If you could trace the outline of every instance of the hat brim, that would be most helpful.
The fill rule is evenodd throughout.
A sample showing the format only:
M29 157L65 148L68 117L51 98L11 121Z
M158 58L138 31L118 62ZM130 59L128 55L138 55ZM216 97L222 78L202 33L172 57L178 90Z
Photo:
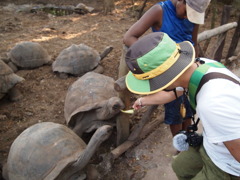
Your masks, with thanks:
M128 90L136 94L152 94L160 91L165 89L170 85L177 79L193 64L195 56L195 53L193 45L189 42L187 41L185 41L179 44L182 52L181 52L179 57L177 61L167 70L163 73L151 79L145 80L140 80L135 77L132 73L131 71L127 74L126 79L126 83Z
M186 5L187 17L190 22L197 24L204 24L205 12L200 13L195 10L192 8L187 4Z

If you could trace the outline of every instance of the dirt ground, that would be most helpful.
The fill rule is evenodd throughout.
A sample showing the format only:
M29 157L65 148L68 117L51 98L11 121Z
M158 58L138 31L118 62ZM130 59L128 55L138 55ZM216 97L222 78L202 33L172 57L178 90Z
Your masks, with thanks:
M13 2L18 5L27 4L35 4L40 3L40 1L28 0L22 0L14 1L8 0L4 2L0 1L0 55L1 59L6 59L6 53L17 43L24 41L32 41L40 43L48 52L53 62L61 51L73 44L78 44L83 43L95 49L100 52L107 46L113 46L113 51L100 63L104 68L104 74L117 80L119 62L122 51L122 39L123 35L126 31L136 20L137 11L132 11L131 0L119 0L115 1L115 10L107 15L102 13L102 1L98 0L85 0L80 1L74 0L70 0L66 1L60 0L41 1L50 3L57 5L76 5L80 2L95 8L93 13L83 15L75 14L64 16L55 16L42 12L34 13L30 13L28 8L22 8L22 6L13 6ZM32 125L39 122L50 121L65 124L64 114L63 110L66 93L68 88L78 77L70 77L67 79L59 79L52 71L51 66L47 65L33 70L21 70L16 73L25 79L25 81L17 85L23 95L22 100L15 102L10 102L6 97L0 100L0 163L2 164L6 161L9 149L13 141L23 130ZM171 164L172 156L175 151L172 146L171 141L171 136L168 125L161 124L146 138L141 141L115 161L111 172L105 175L104 179L138 179L153 180L157 179L168 180L175 180L176 178L171 169ZM208 15L206 24L200 27L200 32L210 27L210 15ZM106 151L117 146L113 140L110 146ZM236 21L237 17L233 15L230 22ZM157 1L150 1L147 7L149 7ZM142 5L142 1L135 1L136 4ZM230 43L231 33L226 41ZM224 50L224 55L226 53L228 46ZM219 8L220 12L222 8L220 4Z

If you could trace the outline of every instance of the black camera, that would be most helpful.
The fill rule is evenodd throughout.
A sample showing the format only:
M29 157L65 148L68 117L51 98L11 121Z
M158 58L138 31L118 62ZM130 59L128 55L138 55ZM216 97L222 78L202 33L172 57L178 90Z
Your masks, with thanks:
M180 133L186 135L186 137L187 137L185 141L191 146L194 147L200 146L202 143L203 139L202 135L200 135L194 131L181 131L180 130L179 135Z
M173 146L179 151L184 151L188 150L189 146L196 147L200 146L202 144L203 138L201 134L200 136L197 132L196 134L197 128L196 124L195 124L188 127L187 131L181 131L176 135L174 136L173 141Z

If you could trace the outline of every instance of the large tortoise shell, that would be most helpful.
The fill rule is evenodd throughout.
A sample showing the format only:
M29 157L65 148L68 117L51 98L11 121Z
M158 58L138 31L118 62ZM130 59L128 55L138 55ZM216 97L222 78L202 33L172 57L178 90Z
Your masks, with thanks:
M14 180L28 179L34 180L45 179L53 179L70 163L76 160L83 152L86 147L86 145L80 137L67 127L63 125L51 122L41 122L43 123L38 123L28 128L21 133L14 141L10 149L7 162L7 166L9 179Z
M35 42L31 42L25 41L26 42L21 42L17 44L12 48L8 54L8 55L13 63L14 64L18 67L24 69L31 69L39 67L50 62L51 59L48 53L39 43Z
M88 46L84 44L76 45L74 44L69 47L61 51L52 65L53 72L56 72L69 74L77 76L80 76L92 70L97 67L101 59L99 53L95 50Z

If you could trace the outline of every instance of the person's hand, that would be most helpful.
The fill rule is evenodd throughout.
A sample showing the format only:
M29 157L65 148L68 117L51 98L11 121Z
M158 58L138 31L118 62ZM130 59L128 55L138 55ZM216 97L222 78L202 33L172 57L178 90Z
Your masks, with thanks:
M134 103L132 107L136 110L141 109L139 108L143 107L142 101L142 97L141 97L137 99Z

